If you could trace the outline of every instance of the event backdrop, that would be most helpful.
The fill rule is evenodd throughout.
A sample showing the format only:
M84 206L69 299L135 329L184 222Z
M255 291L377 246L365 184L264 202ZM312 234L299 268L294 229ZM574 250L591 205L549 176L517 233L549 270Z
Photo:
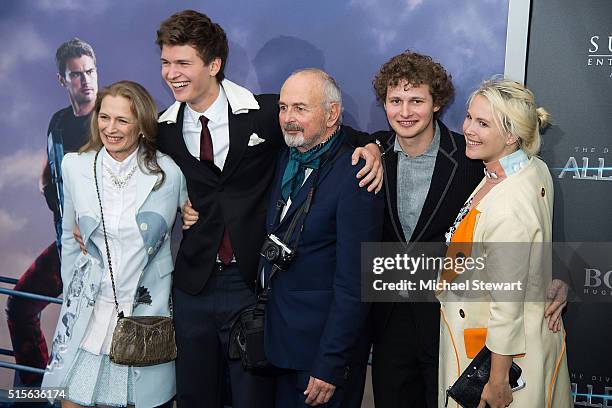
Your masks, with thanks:
M529 39L526 83L534 92L539 103L552 114L554 125L544 135L543 157L550 167L556 189L554 223L555 240L573 242L569 279L575 295L564 316L567 332L568 359L576 407L612 407L612 355L610 351L612 304L612 232L611 190L612 172L612 25L612 2L608 0L533 0Z
M156 29L161 21L174 12L188 8L204 12L226 29L230 43L230 53L226 73L229 78L257 92L277 92L286 76L296 68L311 66L322 68L334 75L344 92L347 123L368 131L387 128L383 110L375 101L371 81L378 67L392 56L408 48L431 55L443 64L452 75L458 94L443 118L451 128L459 129L464 115L466 95L483 79L503 72L508 0L317 0L307 1L259 0L214 1L110 0L85 1L71 0L25 0L0 2L0 37L4 40L0 52L0 123L2 135L0 146L0 275L18 277L54 238L51 215L38 188L38 180L45 155L46 132L51 114L68 105L67 91L58 84L54 57L57 46L75 35L90 43L97 54L98 79L100 87L118 80L128 79L140 82L152 93L160 109L173 101L160 76L159 51L154 42ZM46 307L42 317L48 341L57 317L57 306ZM6 323L0 318L0 348L11 348ZM12 382L12 371L0 368L0 388L7 388ZM0 296L0 309L4 310L5 296Z

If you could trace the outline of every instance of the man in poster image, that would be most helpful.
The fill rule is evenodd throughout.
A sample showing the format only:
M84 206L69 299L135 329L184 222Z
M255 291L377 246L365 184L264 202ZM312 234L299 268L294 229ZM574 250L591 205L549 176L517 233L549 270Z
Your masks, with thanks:
M224 30L202 13L188 10L174 14L164 21L157 32L157 43L161 50L161 75L177 101L159 116L158 148L173 158L185 175L191 204L203 216L184 234L176 261L174 275L174 314L178 354L176 362L177 402L179 407L219 407L222 401L225 382L225 366L229 369L233 407L272 407L274 394L272 380L246 373L239 362L227 362L227 354L230 326L238 312L255 301L255 289L259 254L265 234L265 213L277 156L285 145L278 123L277 95L256 95L224 78L224 69L228 53L227 39ZM370 159L359 175L368 174L360 183L372 189L379 188L382 177L374 156L365 149L358 149L352 161L357 162L359 152ZM367 147L378 154L376 145ZM359 140L361 146L371 140Z
M92 47L87 43L75 37L59 46L56 52L57 78L60 85L67 90L70 105L56 112L51 118L47 133L47 153L40 181L41 191L54 218L56 240L40 254L15 285L14 289L54 297L60 296L62 290L60 272L61 230L63 201L61 163L65 153L78 151L88 140L90 121L98 89L96 63L96 58ZM48 358L48 352L45 339L40 327L40 312L49 303L10 296L7 302L7 321L17 364L45 368ZM15 384L27 386L38 386L42 379L42 375L16 370Z

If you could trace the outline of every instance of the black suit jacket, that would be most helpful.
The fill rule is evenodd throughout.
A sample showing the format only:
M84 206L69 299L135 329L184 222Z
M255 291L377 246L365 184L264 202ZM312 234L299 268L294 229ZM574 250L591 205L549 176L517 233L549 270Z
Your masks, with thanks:
M454 221L465 201L483 177L483 162L469 159L465 154L465 141L463 136L449 130L442 122L438 121L437 125L440 129L440 144L429 190L410 242L443 242L447 231ZM385 193L387 200L383 230L383 242L406 242L398 215L397 196L397 173L398 153L394 151L395 133L390 131L381 131L373 135L382 143L385 151L383 158L385 170ZM439 329L438 324L439 305L432 303L415 303L411 304L418 327L436 335ZM374 337L383 331L394 307L395 303L377 303L372 308Z
M265 220L270 186L273 178L277 156L284 142L278 122L277 94L254 95L260 106L259 110L250 110L246 113L234 114L228 108L230 145L223 171L211 163L201 162L189 153L182 134L182 128L185 104L181 105L176 123L159 123L158 149L172 157L182 170L186 178L189 197L193 206L199 213L199 220L188 230L184 231L175 265L174 285L187 293L195 294L201 291L212 272L224 231L227 226L235 257L245 282L254 288L260 249L265 232ZM248 147L249 138L254 132L266 142Z
M202 290L212 272L226 225L241 276L250 287L255 288L261 247L265 234L265 217L278 155L286 145L278 122L278 95L272 94L254 95L261 108L236 115L228 108L230 145L223 171L211 163L201 162L189 153L182 134L182 128L185 104L181 104L176 123L159 123L158 149L172 157L185 175L189 197L193 206L199 213L199 219L190 229L183 231L183 236L175 263L174 285L185 292L195 295ZM362 146L374 140L370 135L345 127L346 134L349 144ZM266 141L254 146L248 146L249 138L254 133Z

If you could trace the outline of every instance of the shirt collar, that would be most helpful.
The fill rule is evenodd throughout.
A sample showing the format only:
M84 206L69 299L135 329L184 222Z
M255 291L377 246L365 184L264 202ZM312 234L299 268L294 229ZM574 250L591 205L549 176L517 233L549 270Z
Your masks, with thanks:
M198 123L200 116L204 115L210 122L214 123L218 123L223 122L224 118L224 114L227 116L224 108L227 103L227 98L225 93L223 87L220 87L220 91L218 96L211 106L204 112L198 112L194 110L188 105L186 106L185 111L186 113L193 123Z
M132 167L136 164L137 156L139 149L139 147L125 159L121 163L113 158L103 146L102 151L102 161L103 165L107 166L114 174L119 175L126 172L130 171Z
M260 107L254 96L249 90L238 85L226 79L224 79L220 84L226 96L227 101L231 109L233 114L237 114L246 113L250 110L258 110ZM158 118L158 122L176 123L181 104L179 101L175 101L172 105L168 107L164 113Z
M439 149L440 141L440 128L435 122L433 123L434 129L434 136L430 145L426 151L418 156L436 157ZM401 152L405 154L402 149L397 137L396 135L394 145L394 152Z
M499 163L503 169L506 176L510 176L512 174L517 172L526 165L529 160L529 158L525 152L521 149L499 159Z

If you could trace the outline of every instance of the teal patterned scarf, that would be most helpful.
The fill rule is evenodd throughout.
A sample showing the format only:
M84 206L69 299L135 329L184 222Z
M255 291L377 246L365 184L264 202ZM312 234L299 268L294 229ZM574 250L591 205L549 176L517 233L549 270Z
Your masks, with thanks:
M328 140L303 153L299 152L295 147L290 147L290 156L283 175L281 186L281 193L282 199L286 202L290 196L292 200L294 200L301 187L304 182L305 176L305 170L308 168L316 170L321 166L321 157L332 148L340 132L340 126Z

